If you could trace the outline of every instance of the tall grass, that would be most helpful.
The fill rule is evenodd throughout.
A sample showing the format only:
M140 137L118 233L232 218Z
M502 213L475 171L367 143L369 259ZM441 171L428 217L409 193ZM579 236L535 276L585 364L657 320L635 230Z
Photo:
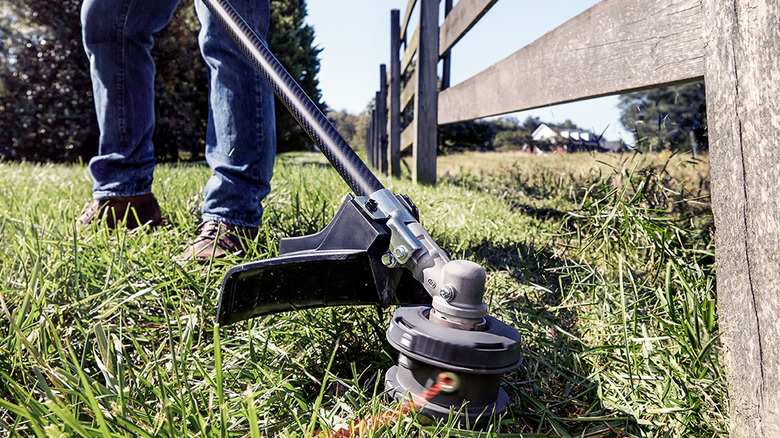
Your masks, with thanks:
M113 232L99 227L78 233L72 221L89 197L90 182L84 167L3 163L0 180L0 429L10 436L308 436L388 411L393 402L383 397L383 374L397 355L384 339L389 311L371 308L341 308L278 314L224 327L215 324L215 303L221 278L236 258L200 265L173 261L193 235L208 169L200 166L159 166L154 189L165 212L165 226L153 231ZM489 271L487 300L492 313L523 333L525 361L519 370L504 377L511 401L509 412L481 432L469 432L409 416L370 432L366 436L711 436L724 433L726 397L719 352L707 186L695 173L658 163L613 160L599 172L528 174L522 162L483 178L465 172L434 187L417 187L404 180L387 181L394 191L408 194L419 204L423 223L451 254L481 262ZM278 238L321 230L333 214L348 188L324 162L309 155L288 155L279 160L260 235L250 249L250 259L275 256Z
M660 166L639 167L634 165L600 180L586 189L578 209L571 213L557 241L564 247L568 262L560 269L568 284L568 293L589 306L578 311L578 336L586 346L579 358L593 371L589 377L596 383L602 405L632 417L638 426L650 426L665 434L677 436L704 436L726 432L725 406L726 398L725 381L720 364L714 283L711 211L706 203L708 194L702 187L695 193Z

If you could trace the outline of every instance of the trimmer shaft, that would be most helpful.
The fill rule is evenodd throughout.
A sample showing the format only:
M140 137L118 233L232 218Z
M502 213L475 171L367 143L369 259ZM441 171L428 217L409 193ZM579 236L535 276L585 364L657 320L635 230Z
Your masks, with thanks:
M439 379L439 391L421 408L424 414L439 418L448 417L451 409L459 413L461 426L473 426L506 409L508 396L499 387L500 375L520 364L519 332L488 315L483 299L486 274L477 263L460 260L451 261L419 221L416 208L408 198L394 194L383 186L322 113L227 0L203 0L207 6L357 196L348 198L333 223L317 235L280 242L280 257L231 268L223 283L218 313L220 323L230 323L272 312L332 305L358 304L371 301L358 292L378 293L378 301L385 306L395 302L397 289L408 283L408 273L433 305L402 308L396 312L387 336L391 344L401 352L398 365L388 372L386 384L398 398L423 394Z
M386 375L385 384L396 399L412 399L415 405L422 405L421 413L432 418L448 419L451 415L459 417L458 425L462 427L474 427L483 424L493 415L502 413L507 409L508 395L499 387L501 374L517 368L522 360L520 352L520 335L515 329L492 317L486 315L482 331L468 331L442 325L430 319L431 306L418 305L399 308L394 315L387 333L387 340L400 352L398 365L391 368ZM428 401L414 399L436 383L442 374L449 377L448 385Z

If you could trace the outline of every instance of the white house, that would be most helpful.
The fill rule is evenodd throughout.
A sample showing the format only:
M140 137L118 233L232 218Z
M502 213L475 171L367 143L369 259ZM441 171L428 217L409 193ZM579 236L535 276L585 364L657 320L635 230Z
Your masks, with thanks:
M570 152L589 150L587 151L595 150L605 152L617 152L621 147L620 142L608 142L591 132L577 128L573 128L546 124L541 124L532 134L533 140L537 142L547 142L551 144L561 146L563 150ZM562 143L559 139L563 139Z
M557 138L560 137L577 141L583 141L588 142L596 140L596 136L592 132L576 128L572 128L552 125L548 125L543 123L532 133L533 140L538 142L545 141L555 144L557 142Z

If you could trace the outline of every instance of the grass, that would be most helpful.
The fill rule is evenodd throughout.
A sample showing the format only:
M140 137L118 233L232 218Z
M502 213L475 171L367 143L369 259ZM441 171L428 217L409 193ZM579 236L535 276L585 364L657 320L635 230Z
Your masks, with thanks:
M221 328L215 324L215 307L220 281L235 259L200 265L172 261L193 236L208 169L202 166L158 166L154 188L165 214L166 225L154 231L114 232L97 227L78 234L72 221L89 198L90 179L85 167L3 163L0 181L0 429L8 436L273 436L306 437L364 418L384 415L394 404L382 396L384 372L394 363L396 354L384 338L390 311L366 307L282 313ZM409 416L369 432L364 436L489 436L512 437L575 436L725 436L727 399L720 354L714 280L707 162L688 157L572 155L556 157L489 156L443 157L441 182L436 188L415 186L403 178L386 182L396 193L406 193L419 205L423 224L451 255L480 262L489 271L487 300L492 314L517 328L523 336L523 365L503 378L511 403L509 411L482 432L471 432ZM262 231L250 250L250 259L273 257L280 237L309 234L322 228L332 216L348 188L318 155L294 154L279 159Z

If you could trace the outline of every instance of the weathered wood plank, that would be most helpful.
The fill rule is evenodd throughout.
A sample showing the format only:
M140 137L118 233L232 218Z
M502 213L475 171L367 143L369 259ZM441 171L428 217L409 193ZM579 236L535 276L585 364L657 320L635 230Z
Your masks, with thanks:
M498 0L459 0L447 15L441 26L439 36L439 48L440 56L444 56L476 23Z
M699 0L604 0L525 47L473 77L442 92L439 98L439 123L443 124L602 96L617 94L669 84L702 79L704 74L703 20Z
M403 20L401 24L401 29L400 40L406 41L407 33L408 28L412 13L416 4L417 0L409 0L406 7Z
M380 90L377 94L376 106L378 113L377 121L378 135L378 168L382 174L386 174L388 169L387 136L387 70L385 64L380 64Z
M406 108L413 99L416 91L416 72L412 77L406 84L401 92L400 107L401 109Z
M396 9L391 10L391 26L390 73L389 104L389 115L388 152L388 161L390 174L394 176L399 176L401 172L400 165L400 153L401 149L400 142L400 112L401 106L400 101L401 97L400 84L400 11Z
M780 4L773 0L702 0L706 47L706 70L705 74L712 182L712 202L716 228L715 234L718 306L730 400L730 437L780 437L780 299L780 146L778 139L780 124Z
M374 103L375 101L374 116L374 135L373 158L373 166L377 171L380 170L381 156L381 134L382 128L380 118L380 109L378 105L380 101L380 92L375 92L375 96Z
M438 8L439 0L419 0L420 13L419 36L419 43L417 61L416 81L417 85L414 102L414 121L415 131L413 151L413 167L412 178L415 183L435 184L436 178L437 120L438 85L437 68L439 59L438 40L439 33L438 18Z
M366 145L367 161L369 166L375 167L374 155L375 137L376 117L376 113L375 109L371 111L371 117L367 131L366 138Z
M400 147L401 151L405 150L412 146L414 142L414 123L411 123L401 132L400 137L401 138Z
M441 39L442 41L441 33L444 26L444 22L440 28L440 55L442 58L442 68L441 89L449 88L451 81L451 54L448 52L442 56L441 51ZM446 19L452 11L453 5L453 0L445 0L444 12L445 22L446 24Z
M372 167L378 170L380 165L380 132L381 128L379 118L379 110L376 106L373 111L373 124L372 157ZM375 102L379 99L379 92L375 92Z
M402 73L406 71L410 64L414 56L417 52L419 45L419 27L415 29L415 30L410 41L406 44L403 56L401 60L400 68Z

